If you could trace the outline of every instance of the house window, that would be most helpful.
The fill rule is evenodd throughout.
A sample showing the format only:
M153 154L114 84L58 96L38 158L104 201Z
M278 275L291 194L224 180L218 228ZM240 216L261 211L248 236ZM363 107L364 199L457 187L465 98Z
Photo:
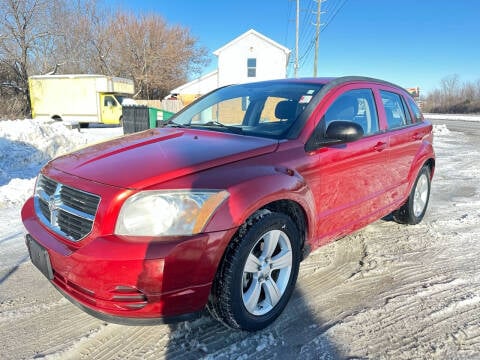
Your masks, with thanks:
M247 76L250 77L256 77L256 58L248 58L247 61Z

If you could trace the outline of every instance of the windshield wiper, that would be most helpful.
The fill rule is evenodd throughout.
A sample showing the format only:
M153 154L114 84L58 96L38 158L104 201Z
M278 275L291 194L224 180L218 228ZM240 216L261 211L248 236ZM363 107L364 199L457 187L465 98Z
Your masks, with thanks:
M166 127L183 128L190 127L190 125L188 124L182 124L176 123L172 121L166 123L161 127Z
M240 128L236 126L229 126L217 121L208 121L210 122L203 123L199 123L191 124L191 126L198 127L217 128L223 130L229 131L233 133L239 134L243 134L243 130Z
M228 128L228 126L220 122L216 121L209 121L209 122L201 124L198 125L207 126L216 126L221 127Z

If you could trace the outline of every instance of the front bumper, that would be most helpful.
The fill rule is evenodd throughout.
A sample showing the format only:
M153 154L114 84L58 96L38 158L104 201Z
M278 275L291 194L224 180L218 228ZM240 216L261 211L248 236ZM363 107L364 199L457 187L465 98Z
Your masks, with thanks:
M192 317L205 307L216 271L226 246L237 229L185 237L177 237L166 240L155 238L129 238L112 235L99 236L76 243L65 240L45 227L35 215L33 199L28 199L22 210L22 219L29 235L48 252L52 275L50 280L56 288L72 302L90 314L105 321L127 324L142 325L185 320Z

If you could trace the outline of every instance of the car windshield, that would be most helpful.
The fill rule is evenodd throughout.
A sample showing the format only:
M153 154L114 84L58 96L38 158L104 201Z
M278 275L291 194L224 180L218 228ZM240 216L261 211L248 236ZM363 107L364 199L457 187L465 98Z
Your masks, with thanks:
M265 82L228 86L217 90L200 99L178 114L167 126L175 126L201 128L207 128L212 130L230 132L278 139L282 137L295 122L314 96L315 96L324 84L281 82Z

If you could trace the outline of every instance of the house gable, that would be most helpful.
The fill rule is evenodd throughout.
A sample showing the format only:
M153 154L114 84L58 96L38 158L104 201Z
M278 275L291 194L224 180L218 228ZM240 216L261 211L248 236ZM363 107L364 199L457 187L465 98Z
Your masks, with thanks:
M286 77L288 61L289 61L290 50L256 31L251 29L220 48L213 53L218 57L218 69L212 72L179 87L171 91L172 94L203 94L222 86L241 83L282 78Z
M283 51L288 56L291 51L287 48L279 44L273 40L258 32L252 29L251 29L246 32L238 37L234 39L220 48L213 52L214 55L219 56L225 50L244 40L252 35L277 48Z
M255 81L277 79L286 77L286 70L289 58L290 50L254 30L249 30L214 52L218 57L218 86Z

